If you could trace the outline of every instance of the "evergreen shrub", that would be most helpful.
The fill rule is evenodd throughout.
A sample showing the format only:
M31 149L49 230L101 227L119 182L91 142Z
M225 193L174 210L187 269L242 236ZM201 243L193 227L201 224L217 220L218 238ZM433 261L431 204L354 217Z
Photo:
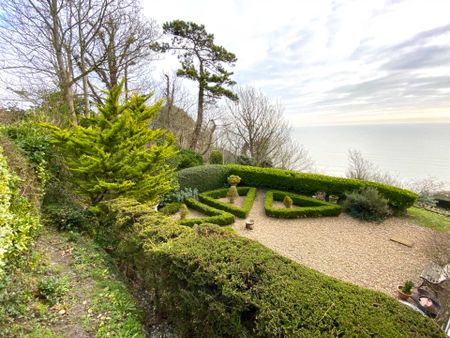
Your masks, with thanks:
M218 198L223 198L227 196L228 188L217 189L212 191L205 192L199 195L199 200L204 203L215 208L226 211L238 217L243 218L247 217L253 205L253 203L256 197L256 188L246 187L237 187L237 190L240 196L246 196L243 206L241 207L220 201Z
M366 187L367 188L362 188L358 191L346 193L346 198L343 204L343 208L352 216L356 218L368 221L381 221L388 217L391 213L391 211L388 205L388 201L374 188Z
M187 188L196 188L199 192L203 192L219 188L222 188L226 186L226 181L229 174L230 169L226 166L220 165L205 165L185 169L179 171L175 173L179 183L180 189Z
M127 200L118 200L107 203L103 223L113 247L112 251L126 272L149 291L145 295L153 295L152 303L158 312L170 321L177 335L184 337L354 337L445 337L444 332L429 318L423 316L383 293L361 288L314 271L279 255L255 241L241 237L214 225L205 224L191 228L177 225L174 221L135 202Z
M318 191L321 191L341 197L345 197L345 192L358 190L363 187L370 187L375 188L387 199L390 206L399 211L403 211L414 204L417 198L416 194L410 191L381 183L345 178L335 177L317 174L311 174L272 168L264 168L248 166L243 166L231 164L226 166L229 170L229 174L239 175L242 179L242 184L247 186L262 187L286 191L290 191L311 196Z
M210 155L209 156L209 163L212 164L223 164L224 159L222 151L216 149L216 150L211 151Z
M322 201L312 198L295 194L278 191L267 191L265 198L265 211L268 216L279 218L295 218L310 217L333 216L338 216L341 212L341 207L338 205ZM290 208L273 208L273 200L283 202L286 196L292 199L294 207Z

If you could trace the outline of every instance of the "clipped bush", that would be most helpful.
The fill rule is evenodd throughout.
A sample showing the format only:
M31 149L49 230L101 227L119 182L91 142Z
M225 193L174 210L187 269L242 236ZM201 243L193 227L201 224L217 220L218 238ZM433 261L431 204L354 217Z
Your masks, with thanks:
M149 288L147 295L154 295L153 303L157 311L166 316L173 326L176 334L183 337L345 337L445 337L443 331L429 318L423 316L384 294L346 283L307 268L279 255L258 243L226 231L217 226L205 224L191 228L176 225L173 221L134 202L121 200L108 203L103 226L110 230L108 234L114 248L113 252L120 261L121 266L144 287Z
M201 166L189 168L176 172L176 177L179 183L180 189L187 188L197 188L199 192L203 192L216 189L225 187L225 183L227 178L229 174L230 169L226 166L220 165L205 165Z
M391 186L386 184L366 181L315 174L310 174L272 168L263 168L248 166L243 166L231 164L226 166L229 170L229 174L241 176L243 185L257 187L262 187L286 191L290 191L311 196L318 191L322 191L342 197L344 197L346 191L354 191L364 187L370 187L375 188L387 199L390 206L400 211L404 211L409 207L413 205L417 198L416 194L410 191Z
M367 221L381 221L388 217L391 213L388 205L388 201L379 193L377 189L369 187L365 187L357 191L346 193L346 198L343 204L343 208L353 217Z
M209 163L212 164L223 164L224 159L222 151L216 149L216 150L211 151L210 155L209 156Z
M166 203L160 210L159 208L159 212L163 213L165 215L170 215L174 214L179 211L182 204L183 203L177 202Z
M310 217L333 216L338 216L341 212L341 207L338 205L322 201L312 198L291 193L287 194L286 192L278 191L267 191L265 198L265 212L267 216L279 218L301 218ZM283 202L286 196L291 198L296 207L290 208L273 208L273 200Z
M229 199L230 203L234 203L235 199L240 196L239 195L236 186L232 185L228 190L227 192L227 196Z
M241 181L241 178L238 176L234 175L230 175L227 179L227 181L230 185L234 186L238 185Z
M179 211L180 209L180 219L182 220L186 219L186 218L189 213L189 211L186 205L186 204L182 203L184 204L181 204Z
M187 226L192 226L196 224L212 223L219 225L228 225L234 223L235 219L233 214L220 210L214 208L198 201L194 199L190 198L185 201L185 204L191 208L207 215L206 217L198 217L186 219L178 221L179 224Z
M287 195L286 195L283 200L283 204L284 204L286 208L291 208L293 203L293 202L292 198Z
M243 218L247 217L252 207L254 201L256 197L256 188L246 187L237 187L238 194L242 196L246 195L244 203L242 207L235 206L218 200L218 198L222 198L227 196L228 190L227 188L218 189L200 194L199 196L199 200L208 205L218 209L226 211L238 217Z
M203 162L203 157L199 154L191 150L185 149L180 149L177 154L171 161L176 170L181 170L187 168L203 165L204 161Z

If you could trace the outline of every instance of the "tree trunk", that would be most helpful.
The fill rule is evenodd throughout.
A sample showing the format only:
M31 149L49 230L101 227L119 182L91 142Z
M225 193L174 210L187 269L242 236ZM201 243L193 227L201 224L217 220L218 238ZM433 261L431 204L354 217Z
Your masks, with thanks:
M204 93L205 85L206 85L203 79L204 72L203 65L200 61L199 73L200 77L199 82L198 103L197 112L197 117L195 126L190 146L190 150L195 151L200 136L202 124L203 124L204 102Z

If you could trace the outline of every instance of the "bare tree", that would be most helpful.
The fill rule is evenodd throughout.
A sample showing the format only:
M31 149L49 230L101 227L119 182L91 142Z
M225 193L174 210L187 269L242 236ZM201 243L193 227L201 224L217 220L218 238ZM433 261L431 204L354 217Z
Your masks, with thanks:
M352 178L364 180L371 180L375 171L378 171L377 167L370 161L364 158L361 152L357 150L353 149L348 150L349 163L349 167L346 174L347 177Z
M228 144L228 148L237 151L240 155L244 155L254 159L257 165L262 165L271 163L273 166L292 169L297 168L305 169L311 167L312 162L306 150L295 143L291 139L291 128L284 118L281 105L277 103L273 103L260 91L251 87L241 87L236 90L239 100L237 103L231 102L227 102L227 116L225 119L225 138Z

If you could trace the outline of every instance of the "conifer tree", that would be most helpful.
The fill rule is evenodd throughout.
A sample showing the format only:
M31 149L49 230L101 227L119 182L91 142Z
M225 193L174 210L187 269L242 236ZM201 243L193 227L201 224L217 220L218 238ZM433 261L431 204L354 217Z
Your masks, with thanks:
M143 96L136 94L132 95L126 102L121 103L120 98L124 81L119 85L108 91L103 103L98 106L98 113L95 117L85 118L80 124L70 129L63 129L48 125L53 131L54 141L62 148L66 163L73 176L73 180L82 195L88 198L92 206L102 201L120 196L131 196L141 201L156 202L158 197L172 189L174 182L173 170L166 161L176 154L175 145L175 136L163 129L150 129L151 120L155 118L161 106L161 101L147 107L146 102L151 95Z

